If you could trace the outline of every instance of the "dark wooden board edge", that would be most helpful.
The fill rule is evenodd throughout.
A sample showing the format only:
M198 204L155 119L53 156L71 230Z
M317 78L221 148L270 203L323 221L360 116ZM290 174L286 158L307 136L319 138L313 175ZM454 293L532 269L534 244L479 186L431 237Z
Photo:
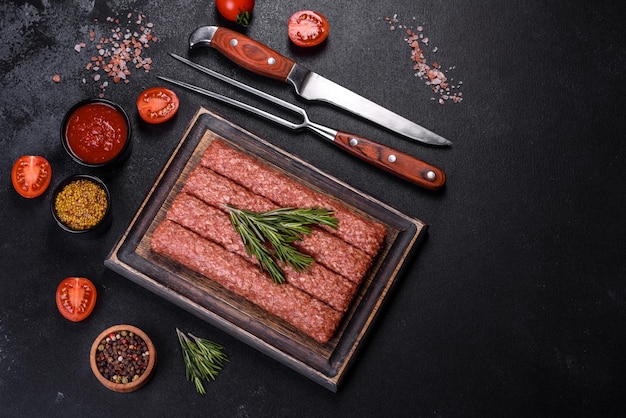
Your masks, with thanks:
M427 227L422 221L409 217L338 180L201 107L193 119L128 228L114 247L105 261L107 267L196 315L331 390L336 391L395 282L426 233ZM355 210L386 225L389 234L383 249L371 271L336 337L324 347L318 344L303 343L301 337L295 338L299 344L277 332L267 340L267 330L240 312L238 304L216 312L204 303L211 295L194 289L178 277L178 266L164 268L158 257L150 260L136 252L140 243L163 210L163 206L177 191L185 170L195 165L194 157L200 153L197 149L207 135L217 137L246 153L259 159L310 187L335 198ZM219 304L219 300L210 300L210 305ZM167 279L155 280L166 275Z

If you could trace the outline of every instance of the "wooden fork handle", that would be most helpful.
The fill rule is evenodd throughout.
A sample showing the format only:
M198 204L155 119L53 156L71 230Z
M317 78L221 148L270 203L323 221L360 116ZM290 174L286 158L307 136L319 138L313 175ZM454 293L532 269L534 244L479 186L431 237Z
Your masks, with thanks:
M436 190L441 188L445 184L446 178L445 173L440 169L424 161L412 156L364 137L341 131L338 131L335 137L334 142L337 146L369 163L373 165L421 187L431 190Z

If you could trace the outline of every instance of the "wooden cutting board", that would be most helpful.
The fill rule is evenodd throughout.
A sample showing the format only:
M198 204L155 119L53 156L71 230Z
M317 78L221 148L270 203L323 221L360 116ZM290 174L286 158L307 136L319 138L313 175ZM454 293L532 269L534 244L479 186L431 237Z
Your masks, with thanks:
M332 177L293 155L286 152L201 107L197 113L130 224L105 261L105 266L183 308L329 389L335 392L362 345L391 289L426 232L428 226L418 219L412 218ZM216 138L278 170L311 188L339 201L364 216L384 224L387 230L385 243L359 290L335 336L327 344L319 344L291 326L203 276L151 251L150 241L153 230L163 219L172 200L181 189L190 171L195 167L206 148Z

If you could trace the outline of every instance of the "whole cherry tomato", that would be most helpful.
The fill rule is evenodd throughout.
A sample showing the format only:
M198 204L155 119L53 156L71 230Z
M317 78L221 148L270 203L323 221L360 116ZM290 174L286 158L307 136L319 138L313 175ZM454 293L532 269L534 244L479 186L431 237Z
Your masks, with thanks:
M318 45L326 39L329 33L330 26L328 21L322 14L309 10L302 10L295 13L289 18L288 25L288 35L291 41L295 44L302 47L309 47Z
M254 6L255 2L254 0L216 0L216 6L220 14L226 19L237 23L243 26L248 26Z

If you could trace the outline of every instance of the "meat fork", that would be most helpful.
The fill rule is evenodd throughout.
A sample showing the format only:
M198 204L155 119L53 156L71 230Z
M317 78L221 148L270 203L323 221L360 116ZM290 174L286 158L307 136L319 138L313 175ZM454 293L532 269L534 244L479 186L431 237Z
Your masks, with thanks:
M174 58L202 72L232 85L300 115L303 119L301 123L295 123L250 105L212 91L181 81L161 76L157 78L258 115L292 130L308 129L353 155L375 166L393 174L403 179L430 190L440 189L445 184L445 173L440 169L415 157L361 136L338 130L310 121L308 115L304 109L295 105L188 60L175 54L169 54Z

